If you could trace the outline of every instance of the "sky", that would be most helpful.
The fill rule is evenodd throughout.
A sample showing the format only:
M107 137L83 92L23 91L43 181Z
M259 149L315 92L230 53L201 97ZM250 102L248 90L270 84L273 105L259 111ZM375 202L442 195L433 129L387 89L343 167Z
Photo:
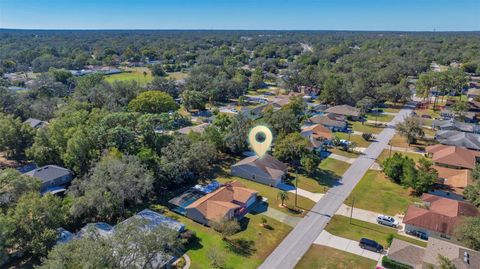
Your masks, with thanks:
M480 31L480 0L315 0L166 0L0 0L0 28L33 29L232 29L255 30L371 30L416 31Z

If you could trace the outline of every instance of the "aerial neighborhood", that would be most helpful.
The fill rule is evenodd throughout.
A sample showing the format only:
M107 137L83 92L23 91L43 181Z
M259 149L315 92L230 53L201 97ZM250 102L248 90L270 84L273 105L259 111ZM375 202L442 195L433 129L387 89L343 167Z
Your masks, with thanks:
M177 30L55 31L0 29L0 268L262 268L293 268L480 269L480 37L477 32L436 32L251 31Z

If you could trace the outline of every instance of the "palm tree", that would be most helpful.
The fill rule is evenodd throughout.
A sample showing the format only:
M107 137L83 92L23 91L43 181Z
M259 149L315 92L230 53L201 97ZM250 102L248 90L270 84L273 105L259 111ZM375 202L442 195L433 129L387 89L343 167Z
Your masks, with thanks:
M288 200L289 199L288 192L284 190L280 190L277 195L277 199L280 199L281 201L281 205L284 206L284 202Z

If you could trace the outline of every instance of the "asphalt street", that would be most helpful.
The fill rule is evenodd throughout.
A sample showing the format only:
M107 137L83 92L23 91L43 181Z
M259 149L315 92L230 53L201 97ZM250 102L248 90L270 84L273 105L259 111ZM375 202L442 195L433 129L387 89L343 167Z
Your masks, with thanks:
M385 148L393 137L395 133L394 125L402 121L411 113L413 106L407 106L398 113L381 133L376 136L376 141L372 143L364 152L349 168L343 175L338 185L331 188L311 210L295 227L280 244L270 255L259 268L262 269L289 269L294 267L306 252L314 241L320 234L328 223L330 219L337 211L372 164Z

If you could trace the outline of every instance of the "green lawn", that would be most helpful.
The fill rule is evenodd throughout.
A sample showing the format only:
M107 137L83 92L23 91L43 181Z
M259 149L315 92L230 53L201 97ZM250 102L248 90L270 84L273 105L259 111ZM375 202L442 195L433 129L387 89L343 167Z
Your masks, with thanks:
M376 134L380 133L383 129L382 127L375 127L374 124L369 123L365 122L362 125L362 122L354 121L350 121L351 127L354 131L356 131L364 133L369 133Z
M364 139L363 139L361 135L350 134L350 141L352 141L356 143L358 147L368 147L371 143L371 141L367 141ZM340 132L335 132L334 135L340 139L343 139L348 140L349 136L349 134L348 133Z
M296 266L295 269L312 269L316 268L341 269L348 269L352 268L359 269L371 269L375 267L376 261L369 259L353 254L332 248L313 244L307 252L302 258Z
M403 155L407 156L411 158L416 162L422 157L423 157L423 154L419 154L408 152L403 152L392 150L390 155L390 150L388 149L384 149L377 159L378 164L382 164L385 159L397 152Z
M360 156L360 153L356 152L348 152L343 150L339 148L329 148L328 150L332 153L343 156L349 158L356 158Z
M247 214L241 223L245 229L234 235L229 238L231 240L242 239L251 249L243 248L239 250L232 249L230 244L221 239L221 235L212 229L197 223L187 218L172 212L166 210L165 214L178 220L185 224L187 229L194 231L199 239L198 243L193 244L187 247L187 253L193 262L190 268L199 269L212 268L210 259L208 257L209 250L215 248L219 251L224 254L226 261L226 268L231 268L250 269L257 268L282 240L291 230L292 228L282 223L270 218L266 217L267 223L272 229L268 229L260 226L263 215L257 214L258 215Z
M327 191L329 187L333 186L348 168L351 164L333 159L328 158L323 160L320 165L320 171L316 174L312 176L308 176L301 174L297 174L291 173L292 178L296 176L299 178L298 187L305 190L316 193L323 193ZM292 183L295 184L295 180L292 180Z
M366 115L366 119L369 120L373 121L377 120L379 122L390 122L394 117L393 115L378 113L367 113Z
M344 216L335 215L330 221L326 228L328 232L334 235L349 239L358 241L362 238L366 238L371 239L376 241L386 248L388 247L387 240L389 234L393 234L395 238L415 244L426 248L427 243L422 241L417 240L412 238L403 236L398 234L396 229L355 219L352 219L351 224L349 218Z
M110 83L116 81L129 81L134 80L143 85L148 83L148 82L152 81L153 78L149 69L147 68L131 68L122 73L105 76L105 80ZM146 72L146 76L144 75L144 71Z
M346 202L347 204L351 203L353 196L355 199L355 207L364 209L393 216L397 214L404 213L409 205L420 200L419 198L411 195L411 191L391 181L380 171L369 170L356 186Z
M309 199L304 197L298 196L298 207L304 211L302 212L298 212L290 209L294 208L295 195L293 193L289 193L289 199L285 203L288 208L281 206L281 201L277 198L279 191L279 189L262 184L249 180L237 177L228 176L216 177L219 182L224 183L229 181L236 180L240 182L249 188L259 191L260 195L268 199L269 206L281 211L290 215L297 216L302 216L306 214L313 206L314 202Z

